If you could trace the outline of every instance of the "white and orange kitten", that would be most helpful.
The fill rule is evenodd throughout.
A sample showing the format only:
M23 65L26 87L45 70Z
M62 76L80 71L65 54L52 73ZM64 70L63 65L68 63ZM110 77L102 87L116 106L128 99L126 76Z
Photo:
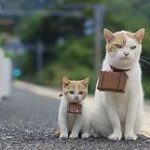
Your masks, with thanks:
M137 140L137 134L139 133L142 121L143 115L143 92L141 80L141 68L139 63L140 55L142 51L142 45L141 43L144 36L145 29L143 28L134 33L126 31L121 31L113 33L107 29L104 29L104 36L106 40L106 54L105 58L103 62L102 69L104 71L112 71L110 65L116 68L121 69L130 69L126 73L128 76L128 78L126 86L125 93L109 92L100 91L96 88L95 95L95 102L93 111L92 115L91 122L98 132L103 135L108 137L108 139L115 140L120 140L123 136L127 140Z
M58 120L59 125L60 129L60 137L63 138L68 138L69 135L69 138L77 138L80 131L82 131L82 135L81 136L82 138L86 138L89 137L89 123L86 118L87 111L85 103L86 103L84 99L86 98L88 92L88 88L89 78L87 78L83 80L76 81L72 80L70 80L66 77L64 77L62 81L62 97L59 109ZM78 103L82 104L82 113L80 114L73 114L67 113L67 106L68 102L80 102ZM69 134L70 132L70 136Z

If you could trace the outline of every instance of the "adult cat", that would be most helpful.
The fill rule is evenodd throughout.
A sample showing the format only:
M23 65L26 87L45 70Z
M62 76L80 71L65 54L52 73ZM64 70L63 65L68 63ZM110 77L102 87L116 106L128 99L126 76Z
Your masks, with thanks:
M116 68L125 71L128 76L127 82L125 90L125 93L123 93L100 91L96 88L95 95L95 106L91 120L92 123L98 132L112 140L120 140L123 136L127 140L137 140L137 134L139 133L142 120L143 116L143 92L141 80L141 70L139 62L140 56L142 49L141 43L144 36L145 29L143 28L134 33L126 31L121 31L113 33L107 29L104 29L104 36L106 40L106 55L102 65L102 71L112 71Z

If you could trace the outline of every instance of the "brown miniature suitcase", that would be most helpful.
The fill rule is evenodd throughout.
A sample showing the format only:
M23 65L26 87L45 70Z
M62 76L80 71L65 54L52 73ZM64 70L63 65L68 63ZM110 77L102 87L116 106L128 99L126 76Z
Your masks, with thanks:
M82 110L82 105L78 103L68 102L67 107L67 113L80 114L81 114Z
M125 92L126 82L128 77L126 73L124 72L112 72L104 71L100 71L100 73L99 82L97 88L98 89L102 91L108 91L119 92L123 93Z

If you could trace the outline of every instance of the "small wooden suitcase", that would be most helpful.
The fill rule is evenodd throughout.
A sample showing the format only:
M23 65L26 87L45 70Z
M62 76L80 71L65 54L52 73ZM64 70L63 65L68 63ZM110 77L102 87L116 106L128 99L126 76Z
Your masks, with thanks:
M100 71L99 83L98 84L97 89L101 90L102 91L109 91L118 92L125 93L126 82L128 77L126 73L124 72L112 72L104 71Z
M68 102L67 107L67 113L80 114L81 114L82 110L82 105L78 103Z

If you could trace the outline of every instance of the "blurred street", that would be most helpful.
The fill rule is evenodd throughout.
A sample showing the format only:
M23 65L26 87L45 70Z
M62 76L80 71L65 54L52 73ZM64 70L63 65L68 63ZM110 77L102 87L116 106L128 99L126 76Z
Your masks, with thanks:
M40 87L24 83L19 83L19 84L15 82L15 86L13 87L12 96L10 99L3 100L0 104L0 150L10 149L11 150L32 150L30 149L39 150L57 150L62 149L60 150L81 149L85 149L89 150L94 149L106 149L112 145L112 141L110 141L104 138L75 139L69 139L65 140L57 138L53 133L54 128L57 128L57 114L58 110L59 102L56 95L57 91L52 91L54 92L50 94L54 94L56 98L52 95L52 98L48 98L45 93L50 93L51 90L48 91L46 88L42 91L42 87ZM141 136L137 142L131 141L127 141L117 142L113 143L112 150L121 149L148 149L150 148L150 139L146 138L147 137ZM146 115L149 116L150 112L150 108L147 104L146 109ZM145 125L149 123L148 116ZM42 92L43 93L38 93L39 88ZM24 87L20 88L19 87L24 84ZM78 147L75 146L78 145Z
M46 98L27 91L18 89L14 87L13 86L12 97L9 99L3 100L0 104L0 131L1 129L0 138L2 140L7 140L5 139L14 140L24 140L24 139L33 141L31 140L33 139L26 139L28 134L32 134L34 132L42 132L43 136L48 136L51 130L55 125L57 121L57 117L58 105L59 101L50 98ZM35 133L35 138L41 138L36 135Z
M58 105L59 102L55 100L50 98L46 98L32 93L27 91L16 89L18 88L13 87L12 96L10 99L3 100L0 105L0 115L1 121L9 122L10 123L13 119L14 123L26 121L26 125L28 125L28 122L33 121L35 121L39 126L45 123L49 124L49 128L53 127L52 126L52 123L57 120L55 120L57 115Z

